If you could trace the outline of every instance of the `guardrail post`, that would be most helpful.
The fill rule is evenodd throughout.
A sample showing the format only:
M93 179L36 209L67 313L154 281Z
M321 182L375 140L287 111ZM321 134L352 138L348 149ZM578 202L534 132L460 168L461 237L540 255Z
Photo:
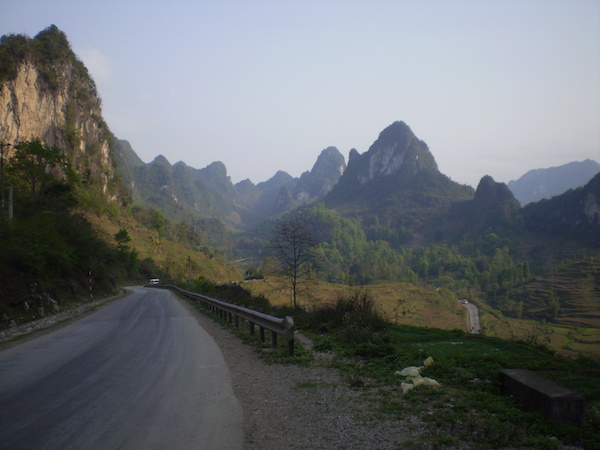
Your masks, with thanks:
M206 311L231 324L235 321L235 326L245 327L244 321L248 322L250 335L254 337L256 325L260 326L260 337L262 342L265 343L265 329L271 330L272 343L273 347L277 347L278 333L288 342L288 356L293 357L295 352L294 329L294 322L292 318L288 316L281 318L272 316L207 296L183 290L175 286L154 286L165 288L173 289L178 291L185 296L199 303Z

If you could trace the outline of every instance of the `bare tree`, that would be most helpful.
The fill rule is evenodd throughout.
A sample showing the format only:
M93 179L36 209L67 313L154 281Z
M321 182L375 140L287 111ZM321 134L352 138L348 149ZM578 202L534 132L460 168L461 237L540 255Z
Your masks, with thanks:
M295 309L298 305L297 301L299 293L307 291L306 281L309 277L312 269L311 262L314 262L315 254L314 249L317 243L303 225L294 221L290 221L281 224L276 227L275 236L271 246L274 251L274 256L279 263L278 274L286 279L285 287L290 288L292 295L292 304Z

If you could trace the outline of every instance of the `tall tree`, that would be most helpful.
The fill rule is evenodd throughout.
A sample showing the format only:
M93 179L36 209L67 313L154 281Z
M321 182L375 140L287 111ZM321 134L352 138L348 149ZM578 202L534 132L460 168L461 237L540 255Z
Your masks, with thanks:
M58 147L50 146L36 138L30 141L23 141L18 144L15 151L9 160L8 169L8 174L13 177L13 180L17 186L22 185L28 189L32 197L37 200L42 197L48 187L64 176L68 178L74 177L67 160Z
M294 221L285 222L277 226L272 245L274 251L274 255L279 264L278 274L284 277L286 281L286 287L290 289L292 297L292 303L294 308L298 306L298 298L299 294L307 290L306 282L311 272L311 263L315 261L315 250L316 242L302 224Z

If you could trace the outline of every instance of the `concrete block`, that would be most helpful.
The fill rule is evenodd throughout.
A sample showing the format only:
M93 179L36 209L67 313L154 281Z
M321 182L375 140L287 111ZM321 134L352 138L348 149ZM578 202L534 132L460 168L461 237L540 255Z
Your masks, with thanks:
M532 371L521 369L507 369L500 372L503 393L511 396L527 410L540 411L550 419L560 423L564 423L579 426L583 424L585 416L585 399L583 394L542 377Z

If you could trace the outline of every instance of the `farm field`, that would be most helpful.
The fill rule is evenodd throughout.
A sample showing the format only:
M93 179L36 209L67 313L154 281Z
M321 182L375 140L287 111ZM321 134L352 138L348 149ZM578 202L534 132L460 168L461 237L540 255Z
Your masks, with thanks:
M402 283L375 283L364 288L370 293L389 321L394 323L452 330L453 329L468 330L467 313L456 294L446 289L438 289L431 287L423 287ZM475 299L469 299L479 307L483 334L509 340L520 340L545 346L559 353L569 356L585 355L595 359L600 359L600 326L582 326L579 321L573 327L564 315L558 323L548 323L541 321L511 318L506 316ZM320 282L316 282L310 286L310 296L305 296L300 305L310 310L324 304L334 303L338 296L346 293L353 288L349 286ZM248 281L242 285L256 295L262 294L274 305L291 305L289 295L277 289L276 279Z

